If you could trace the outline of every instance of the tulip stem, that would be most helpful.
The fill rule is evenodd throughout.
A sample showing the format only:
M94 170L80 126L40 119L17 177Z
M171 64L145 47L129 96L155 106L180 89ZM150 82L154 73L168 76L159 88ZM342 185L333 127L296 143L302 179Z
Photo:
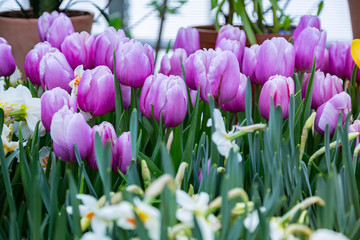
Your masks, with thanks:
M139 108L137 106L137 95L136 88L132 88L132 106L133 110L135 107L135 109Z
M10 86L10 77L8 76L9 77L5 77L4 81L5 79L5 90L7 90Z

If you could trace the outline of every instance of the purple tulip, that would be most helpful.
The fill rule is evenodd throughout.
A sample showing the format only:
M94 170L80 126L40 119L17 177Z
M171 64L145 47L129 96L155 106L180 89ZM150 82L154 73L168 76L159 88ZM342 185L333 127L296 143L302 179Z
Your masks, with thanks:
M324 59L322 65L320 66L320 70L326 74L327 73L329 73L329 53L328 49L325 48Z
M125 34L123 30L121 30L121 29L117 31L112 27L108 27L101 33L97 36L95 41L93 45L93 62L94 66L98 66L103 65L107 66L113 73L114 69L114 58L113 60L114 51L120 41L128 41Z
M275 109L277 105L281 106L283 119L288 118L289 114L289 106L290 98L291 94L294 94L294 80L290 77L286 78L286 77L278 75L273 76L268 79L264 85L261 91L259 99L259 111L263 118L269 121L269 114L271 103L271 99L273 100L274 108Z
M356 133L360 133L360 120L356 120L352 123L354 124L349 125L349 133L355 132ZM359 137L357 137L356 140L356 147L359 143ZM359 151L358 156L359 158L360 153Z
M223 39L234 40L238 41L240 43L242 51L245 47L246 43L246 36L245 32L238 27L235 27L229 24L222 26L219 30L216 41L216 48L218 47L220 43Z
M91 136L92 131L90 127L86 122L83 116L79 113L74 113L71 109L70 111L66 106L54 114L51 124L50 131L53 142L53 148L56 156L60 158L64 161L71 161L76 162L76 160L74 148L74 144L76 144L82 159L88 157L90 153L93 146L93 142Z
M59 50L58 49L51 46L50 43L46 42L41 42L36 44L34 48L26 55L25 63L24 64L24 68L26 76L29 78L34 85L41 85L39 70L40 66L40 62L44 55L45 56L47 53L52 52L56 52Z
M4 38L0 37L0 77L7 77L14 73L16 68L16 65L14 57L12 53L12 48Z
M222 50L223 51L229 51L235 54L236 57L238 61L240 70L241 70L241 65L244 53L245 45L241 45L239 41L227 39L223 38L219 43L216 48L218 48Z
M120 88L121 92L122 102L124 109L126 109L130 107L131 103L131 87L120 84Z
M196 103L197 91L195 90L189 89L190 91L190 96L192 105L194 108Z
M236 95L240 81L240 76L239 65L235 56L232 52L226 51L222 51L219 49L215 51L212 49L199 50L188 58L185 65L186 73L186 82L189 87L194 90L198 90L199 85L200 83L200 97L204 102L208 103L208 93L214 98L216 106L219 106L232 100Z
M200 39L198 30L195 28L187 27L189 28L180 28L178 31L174 45L173 49L182 48L186 51L188 56L190 55L199 49L200 49Z
M172 55L167 54L163 57L161 62L160 73L161 73L168 76L170 75L174 75L179 76L183 78L182 66L181 64L185 65L186 60L187 58L187 54L185 50L181 48L176 48L178 49L175 49Z
M246 90L247 81L247 77L243 74L241 72L240 77L240 82L238 90L236 95L234 99L229 102L222 105L222 109L225 111L234 112L241 112L245 111Z
M351 99L349 95L345 92L340 93L335 95L328 101L323 104L317 109L316 114L315 121L314 125L316 130L321 134L324 134L326 125L329 124L330 135L332 136L334 134L338 120L339 114L342 113L342 124L344 124L346 120L347 115L351 109Z
M69 17L68 17L63 13L59 13L54 11L50 14L47 12L45 12L39 17L37 25L38 25L38 30L41 41L47 41L54 47L60 49L62 43L66 37L74 32L74 28L72 23Z
M111 145L112 155L112 163L113 169L117 170L116 169L117 147L117 136L114 128L112 124L108 122L105 121L98 125L93 126L92 131L91 139L95 142L95 137L96 133L99 133L103 145L105 148L108 141L109 141ZM93 169L98 169L95 152L95 147L93 146L91 150L91 152L87 160L88 165Z
M316 71L314 76L313 87L312 101L311 106L312 109L316 109L321 105L326 102L330 99L335 95L343 91L343 82L341 79L334 75L326 74L326 77L324 73L320 71ZM304 76L302 88L302 97L305 98L307 90L308 82L310 78L310 74L305 73Z
M301 17L300 21L293 34L294 39L296 40L297 38L303 30L309 27L313 27L319 29L317 30L321 30L320 23L320 19L316 16L309 15L305 15Z
M295 55L295 66L298 70L306 72L311 72L313 64L314 59L316 56L316 70L319 69L323 62L325 52L326 38L326 31L320 31L316 28L308 27L301 32L298 36L294 43Z
M152 116L152 107L153 105L155 118L159 123L162 113L163 115L163 120L164 124L168 127L175 127L181 123L185 119L187 112L188 102L187 91L186 86L182 78L178 76L166 76L161 74L150 76L146 79L141 93L140 100L140 110L146 117L151 118Z
M96 116L100 116L104 115L109 112L114 110L115 106L115 89L114 84L113 75L108 67L104 66L99 66L94 69L90 70L86 70L83 74L79 83L77 95L78 103L80 109L86 112L91 112Z
M126 42L120 42L117 46L115 53L116 61L116 74L118 79L120 83L126 86L130 86L135 88L139 88L143 85L146 78L151 75L154 71L154 53L152 48L147 44L143 45L135 39L131 39L130 41Z
M346 63L348 49L350 48L350 43L344 42L335 42L330 45L329 50L329 70L330 74L335 75L336 75L341 78L346 78L346 67L345 63Z
M61 52L57 51L55 52L49 52L44 56L42 58L39 65L39 71L40 81L43 88L52 89L56 87L59 87L69 92L72 90L69 84L74 78L74 73L72 69L64 56Z
M93 45L96 39L95 35L91 35L83 30L80 34L76 32L66 37L61 46L61 51L65 56L70 65L74 70L78 65L83 65L84 69L89 69L93 68L92 58L93 52Z
M260 47L257 58L256 69L255 67L256 80L258 83L263 84L272 76L277 74L283 76L288 77L292 76L294 72L295 56L295 51L293 45L284 38L275 37L270 40L266 40Z
M116 170L119 169L122 173L126 174L128 168L130 164L132 159L131 152L131 137L130 132L123 132L117 141L117 157L115 163L113 166L113 170L117 172ZM115 165L115 169L114 168Z
M58 87L57 87L45 92L41 97L41 121L46 130L50 131L51 123L54 114L65 106L69 109L73 111L75 113L77 110L77 104L75 96L70 96L69 93L62 89Z
M256 81L255 70L257 61L257 57L260 47L259 45L255 44L256 45L252 45L250 48L246 47L244 51L244 54L241 68L241 72L251 79L251 83L256 83Z

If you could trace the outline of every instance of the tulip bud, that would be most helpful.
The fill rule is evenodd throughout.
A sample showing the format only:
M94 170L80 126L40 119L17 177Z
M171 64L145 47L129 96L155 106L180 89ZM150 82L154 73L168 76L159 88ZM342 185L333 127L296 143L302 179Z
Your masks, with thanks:
M77 95L78 103L80 109L86 112L90 112L97 116L101 116L115 109L115 89L114 84L113 75L108 67L104 66L99 66L91 70L86 70L83 74L79 83Z
M360 120L356 120L352 123L354 124L349 125L349 133L355 132L356 133L360 133ZM359 137L357 137L356 140L356 147L359 143Z
M117 144L117 136L114 128L112 124L108 122L105 121L98 125L93 126L92 131L91 138L94 143L95 139L96 133L99 133L103 145L105 148L108 141L109 141L111 145L112 155L112 165L114 170L116 170ZM93 169L98 169L95 152L95 146L92 146L91 151L87 160L88 165Z
M122 173L126 174L128 168L132 160L131 151L131 137L130 132L123 132L120 136L117 141L117 151L116 160L113 165L113 169L119 169Z
M321 30L320 24L320 20L318 16L307 15L303 15L305 16L302 16L298 25L294 31L293 36L296 41L297 38L303 30L309 27L313 27L319 30Z
M322 63L320 67L320 70L326 74L329 73L329 53L328 49L325 48L324 58Z
M234 112L241 112L245 111L246 90L247 81L247 77L244 74L240 73L240 82L236 96L229 102L222 105L222 109L225 111Z
M199 50L188 58L185 65L186 73L186 83L192 90L198 90L199 85L200 83L200 97L204 102L208 103L208 94L210 94L214 99L217 106L221 105L232 100L236 95L240 81L240 76L239 65L235 56L232 52L226 51L222 51L219 49L215 51L211 49L205 50Z
M83 116L79 113L75 113L71 110L69 110L66 106L54 114L51 124L50 131L53 142L53 148L55 153L57 157L64 161L70 160L76 163L76 158L74 148L74 144L76 144L80 154L81 159L86 158L90 154L93 144L91 136L91 128L86 122Z
M255 67L256 80L258 83L263 84L272 76L278 74L286 77L290 77L294 74L295 56L295 51L293 45L284 38L275 37L270 40L266 40L260 47L257 58L256 69Z
M0 77L7 77L14 73L16 68L16 65L15 60L12 53L12 48L4 38L0 37Z
M241 65L243 57L245 45L240 45L240 42L235 40L226 39L222 39L217 46L216 49L218 48L222 50L223 51L229 51L233 53L236 57L238 61L239 65L239 69L241 69Z
M162 74L150 76L146 79L141 93L140 100L140 109L143 115L149 118L153 117L152 116L152 107L153 105L155 118L159 123L162 113L163 115L163 120L164 124L168 127L175 127L181 123L185 118L187 111L188 102L186 86L184 82L180 77L172 75L168 77Z
M313 87L312 100L311 107L312 109L316 109L321 105L326 102L330 99L335 95L343 91L343 82L341 79L334 75L326 74L326 77L324 73L320 71L316 71L314 76ZM310 74L305 73L304 76L302 88L302 97L305 98L307 90L308 83L310 78Z
M345 65L345 77L350 80L351 80L352 74L353 68L354 70L355 63L351 53L351 48L350 46L347 50L346 60ZM358 70L356 78L357 82L358 81L360 80L360 71Z
M114 61L113 57L115 49L120 41L128 41L125 34L123 30L121 30L121 29L117 31L112 27L108 27L101 33L96 37L96 39L93 44L93 62L94 66L98 66L103 65L107 66L113 73L114 69Z
M246 44L246 36L245 32L238 27L235 27L229 24L222 26L219 30L216 41L216 48L217 48L222 40L222 39L235 40L239 42L241 46L241 47L243 50Z
M51 14L44 12L39 18L37 23L39 35L41 41L47 41L54 47L60 49L62 43L66 37L74 32L74 28L72 23L69 17L68 17L63 13L58 13L57 11L53 11Z
M252 45L250 48L246 47L244 51L244 54L242 62L241 71L244 74L248 77L250 78L251 83L254 83L255 85L256 81L255 70L257 61L257 57L260 47L259 45L255 44L256 45Z
M189 56L200 48L200 39L198 30L195 28L187 27L189 28L180 28L178 31L174 45L173 49L181 48L185 49L186 52L188 56Z
M39 71L40 81L43 88L52 89L56 87L59 87L69 92L72 90L69 84L74 78L74 73L72 69L68 63L64 55L60 52L56 51L57 52L49 52L44 56L42 58L39 65Z
M74 33L66 37L61 46L61 50L64 55L72 68L75 69L78 65L83 65L84 69L88 69L93 68L92 58L93 50L93 45L96 39L95 35L91 35L84 31L80 33Z
M345 78L346 76L346 64L345 66L347 56L347 52L350 47L350 43L342 42L335 42L330 45L329 50L329 70L330 74L335 75L336 75L341 78Z
M187 58L187 54L185 50L181 48L176 48L178 49L175 49L171 57L170 56L169 54L164 55L161 62L160 73L161 73L168 76L171 75L175 75L179 76L183 79L182 63L184 67Z
M342 113L342 125L346 120L347 115L351 109L351 99L349 95L345 92L340 93L335 95L328 101L323 104L317 109L315 121L315 128L320 134L324 134L326 125L329 124L330 135L332 136L335 131L338 120L339 114Z
M324 58L326 41L326 32L324 31L321 32L317 29L312 27L308 27L301 32L298 36L294 43L295 55L295 66L298 70L306 72L311 72L313 64L314 59L316 56L316 70L319 69L322 64Z
M75 113L77 110L76 98L71 98L68 92L58 87L57 87L45 92L44 93L41 97L41 121L44 126L46 130L50 131L51 122L54 114L65 106L69 109L73 111Z
M131 39L130 41L126 42L120 42L117 46L115 53L116 61L116 74L118 79L120 83L124 85L129 86L136 88L142 87L146 78L151 75L154 71L154 53L152 48L147 44L143 45L135 39Z
M261 91L259 99L259 111L263 118L269 121L269 115L271 103L271 99L273 101L274 109L279 105L281 106L283 119L288 118L289 114L288 108L289 110L290 95L294 93L294 80L290 77L286 78L286 77L278 75L273 76L268 79L264 85Z
M34 85L41 85L39 70L40 66L40 62L41 60L47 53L52 52L56 52L59 50L58 49L51 46L49 42L39 42L41 43L37 43L33 49L29 51L29 52L26 56L25 62L24 64L24 68L26 76L29 78Z

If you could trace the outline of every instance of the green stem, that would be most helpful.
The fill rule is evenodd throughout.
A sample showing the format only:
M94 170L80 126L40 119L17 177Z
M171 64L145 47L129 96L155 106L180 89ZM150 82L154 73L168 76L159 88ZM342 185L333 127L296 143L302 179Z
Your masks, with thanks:
M278 19L276 14L276 10L273 6L272 8L273 16L273 31L274 33L278 33L279 32L279 28Z
M235 10L234 4L234 0L229 0L229 14L227 23L232 25L233 23L233 17Z

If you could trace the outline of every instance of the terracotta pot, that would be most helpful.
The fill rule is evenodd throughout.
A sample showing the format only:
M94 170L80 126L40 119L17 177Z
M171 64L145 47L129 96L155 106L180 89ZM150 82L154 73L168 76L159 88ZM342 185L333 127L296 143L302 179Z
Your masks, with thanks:
M215 48L215 45L217 36L217 32L214 25L207 25L205 26L196 26L194 27L198 29L200 37L200 47L203 48ZM293 36L290 34L278 34L267 33L263 34L255 34L255 37L258 44L262 44L265 40L270 39L274 37L283 37L287 39L287 40L291 38ZM247 46L251 46L251 45L247 39L246 47Z
M24 66L25 59L26 55L40 40L37 28L37 18L29 18L29 19L13 16L21 16L21 13L14 11L9 11L7 12L0 12L0 36L6 39L12 47L12 50L16 63L22 74L22 78L25 79ZM88 31L90 34L94 16L93 13L81 11L69 10L66 13L70 18L74 26L75 32Z

